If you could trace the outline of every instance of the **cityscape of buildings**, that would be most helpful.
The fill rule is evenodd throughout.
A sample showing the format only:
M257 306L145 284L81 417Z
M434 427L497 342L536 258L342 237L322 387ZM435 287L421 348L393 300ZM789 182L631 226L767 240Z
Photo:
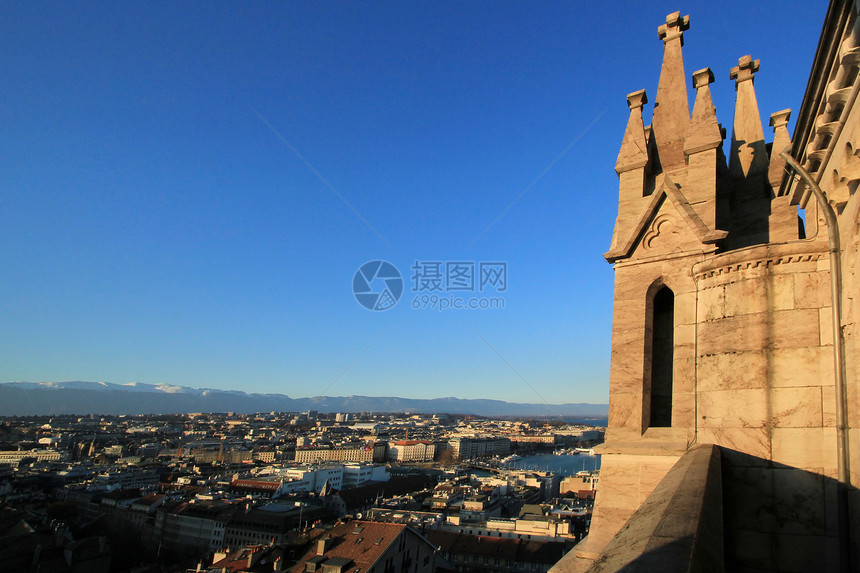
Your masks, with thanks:
M566 476L539 468L517 468L518 454L589 452L603 437L603 429L552 421L502 420L444 415L308 413L208 414L133 416L48 416L8 418L0 424L0 558L10 571L147 571L271 571L275 560L280 570L308 571L313 564L325 571L340 559L341 567L392 559L402 564L391 571L414 571L402 563L409 561L426 571L461 570L474 562L496 571L546 571L586 533L600 473L592 467Z
M493 418L456 414L353 412L184 413L165 415L46 415L0 417L0 566L4 572L241 572L345 573L703 571L786 572L860 570L860 338L857 327L860 280L860 112L855 104L860 88L860 2L831 0L793 135L788 132L790 109L769 110L773 139L766 142L754 82L762 62L747 53L728 71L736 97L731 133L718 120L711 88L718 74L708 67L686 74L682 48L692 20L682 12L669 13L656 31L664 53L650 126L642 114L650 98L638 85L626 96L629 116L617 158L618 214L606 258L615 275L608 425L601 428L554 418ZM565 470L549 469L555 458L569 464Z

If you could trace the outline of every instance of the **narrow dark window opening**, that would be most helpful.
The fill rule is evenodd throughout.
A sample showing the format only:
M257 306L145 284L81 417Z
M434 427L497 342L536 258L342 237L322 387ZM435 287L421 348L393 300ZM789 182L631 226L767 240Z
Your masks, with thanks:
M653 312L650 413L650 427L670 427L672 423L673 360L674 348L674 294L669 288L663 287L655 294L653 302Z

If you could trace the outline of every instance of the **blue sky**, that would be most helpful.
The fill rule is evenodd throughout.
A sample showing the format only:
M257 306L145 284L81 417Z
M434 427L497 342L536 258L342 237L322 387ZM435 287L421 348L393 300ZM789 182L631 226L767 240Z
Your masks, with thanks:
M0 380L146 382L288 394L490 398L521 402L607 402L613 269L600 256L607 250L617 208L616 155L627 118L626 93L644 88L653 102L663 52L656 30L668 13L679 9L692 17L684 51L686 75L709 65L717 78L712 90L720 122L730 127L735 95L728 71L745 53L762 60L755 86L765 124L771 112L800 105L827 3L803 1L772 3L415 2L145 3L6 3L0 18L0 184ZM414 310L409 267L416 261L505 261L509 268L503 310ZM404 275L406 290L396 306L381 313L363 309L352 296L352 276L364 262L390 260Z

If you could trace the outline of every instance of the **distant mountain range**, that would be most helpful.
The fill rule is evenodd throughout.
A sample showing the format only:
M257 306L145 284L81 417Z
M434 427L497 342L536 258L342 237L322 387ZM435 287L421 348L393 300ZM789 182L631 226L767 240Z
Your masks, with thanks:
M571 403L554 405L527 403L511 403L499 400L446 398L430 399L417 399L361 396L292 398L283 394L264 394L214 389L203 389L163 384L157 385L137 383L121 384L94 382L69 381L65 382L22 382L0 383L0 416L24 415L71 414L155 414L201 412L226 412L247 413L276 411L363 412L398 412L467 414L483 416L549 416L569 419L598 420L607 416L608 404Z

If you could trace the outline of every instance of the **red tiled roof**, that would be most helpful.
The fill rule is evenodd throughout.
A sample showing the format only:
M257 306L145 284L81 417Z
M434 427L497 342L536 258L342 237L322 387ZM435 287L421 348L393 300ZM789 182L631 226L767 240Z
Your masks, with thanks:
M341 573L349 573L358 569L364 572L368 571L376 561L405 530L408 526L402 524L361 521L353 521L337 525L324 535L330 538L331 547L325 552L326 561L333 558L344 558L349 560L353 563L343 569ZM307 561L317 556L317 549L315 544L299 561L292 569L292 573L304 573Z
M217 562L213 562L212 567L220 570L225 569L230 572L235 572L244 570L248 568L248 558L257 553L265 550L265 547L261 545L248 545L230 554Z

